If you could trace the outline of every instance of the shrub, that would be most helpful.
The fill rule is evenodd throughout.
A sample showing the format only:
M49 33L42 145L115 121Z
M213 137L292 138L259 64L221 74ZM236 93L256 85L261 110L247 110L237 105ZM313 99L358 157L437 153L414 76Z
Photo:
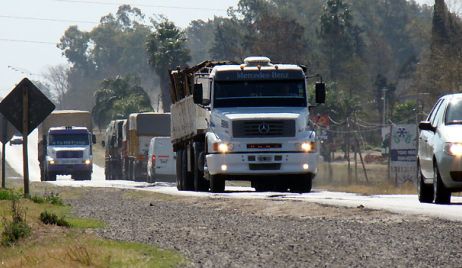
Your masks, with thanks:
M13 200L15 198L19 198L20 194L19 193L12 190L2 189L0 189L0 200Z
M12 218L11 222L4 218L3 219L4 230L3 230L1 238L2 238L2 244L8 246L13 244L20 239L29 236L31 232L31 228L26 221L26 214L24 210L20 205L19 201L20 199L19 195L12 193L11 214Z
M30 198L34 203L43 204L43 203L47 203L55 205L62 206L65 204L59 195L59 194L51 192L52 193L46 193L43 197L41 196L34 196Z
M2 244L6 246L9 246L13 244L17 241L22 238L28 237L30 235L31 229L28 224L24 221L20 221L22 222L7 222L2 233Z
M55 213L51 213L47 211L45 211L40 214L40 219L44 224L61 226L64 227L70 227L70 223L66 221L64 217L58 217Z

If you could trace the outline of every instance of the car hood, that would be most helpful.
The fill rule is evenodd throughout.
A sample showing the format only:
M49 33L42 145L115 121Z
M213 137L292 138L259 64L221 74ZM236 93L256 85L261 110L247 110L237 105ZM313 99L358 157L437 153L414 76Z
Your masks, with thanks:
M462 125L458 125L447 125L442 127L439 131L442 136L446 142L453 142L462 143Z

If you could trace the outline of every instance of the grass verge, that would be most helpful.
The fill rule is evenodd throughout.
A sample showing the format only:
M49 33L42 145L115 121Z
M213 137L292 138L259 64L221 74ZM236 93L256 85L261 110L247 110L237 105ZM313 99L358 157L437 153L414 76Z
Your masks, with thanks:
M71 207L56 202L57 197L50 198L45 196L31 199L20 199L19 201L27 216L26 221L31 228L30 236L20 240L9 246L0 246L0 263L5 267L81 267L85 266L94 267L176 267L186 263L186 259L176 252L162 249L143 244L119 241L106 240L96 237L90 229L104 227L104 222L94 219L76 218L71 213ZM11 200L0 200L0 216L8 217L11 209ZM46 215L48 219L65 219L69 226L61 227L54 223L48 224L41 223ZM0 197L8 198L4 191L0 189ZM1 222L0 229L5 227Z

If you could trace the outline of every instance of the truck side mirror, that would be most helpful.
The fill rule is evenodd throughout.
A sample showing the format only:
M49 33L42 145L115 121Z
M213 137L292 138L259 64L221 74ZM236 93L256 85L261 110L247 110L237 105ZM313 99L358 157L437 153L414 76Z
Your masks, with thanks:
M101 146L104 147L106 146L104 145L106 145L104 140L101 141Z
M96 135L94 134L92 134L92 143L95 144L96 144Z
M194 84L193 95L193 99L195 104L198 104L202 105L203 103L203 88L202 84Z
M317 104L321 104L325 103L326 96L326 92L325 83L319 82L318 81L315 85L315 99Z

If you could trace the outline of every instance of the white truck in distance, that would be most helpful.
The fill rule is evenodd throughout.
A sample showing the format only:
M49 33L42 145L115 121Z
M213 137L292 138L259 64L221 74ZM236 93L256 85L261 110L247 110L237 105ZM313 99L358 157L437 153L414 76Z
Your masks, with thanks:
M93 168L93 163L92 146L96 141L95 135L92 134L92 121L90 112L86 111L70 110L53 111L38 127L38 135L39 139L38 146L38 159L40 164L41 176L41 181L55 181L57 175L71 175L73 180L90 180Z
M317 139L314 131L310 125L306 75L303 68L297 65L273 64L267 57L251 57L246 59L244 64L235 64L228 62L215 62L207 61L188 69L170 71L172 103L171 111L172 121L172 142L177 155L177 189L185 190L224 192L226 180L249 180L256 191L276 191L311 192L312 180L316 176L318 162ZM316 84L316 103L324 103L325 95L325 85L321 82Z

